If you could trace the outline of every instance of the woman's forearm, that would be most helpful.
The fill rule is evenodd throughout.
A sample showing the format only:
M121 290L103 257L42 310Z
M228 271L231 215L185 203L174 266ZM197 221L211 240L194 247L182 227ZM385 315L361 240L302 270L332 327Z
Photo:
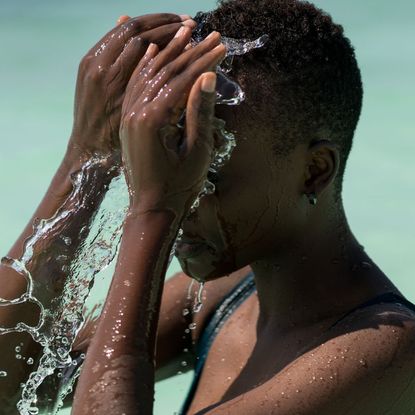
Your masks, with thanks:
M74 195L71 175L79 171L86 160L67 155L54 177L44 197L31 220L7 255L11 258L20 259L23 253L25 242L33 233L33 221L52 217L58 212L66 212L34 245L30 258L25 264L36 284L35 295L47 309L53 300L61 294L67 274L62 268L63 262L58 260L65 257L68 265L79 247L82 237L80 230L91 222L92 218L104 195L108 184L113 176L110 164L96 163L80 186L76 196ZM0 405L6 413L15 413L15 404L20 392L20 384L34 368L21 359L16 359L15 346L20 346L22 356L30 356L35 362L42 348L26 333L11 333L0 337L0 370L7 373L7 377L0 378ZM29 301L16 305L6 305L0 308L0 328L14 328L20 321L35 327L39 319L39 308ZM26 292L27 286L25 279L4 262L0 267L0 298L8 300L16 299ZM63 235L72 240L69 244L62 239Z
M82 230L86 231L86 227L91 221L104 196L108 186L116 171L114 166L109 160L98 160L85 169L87 159L75 158L67 155L54 177L45 195L31 219L19 238L6 256L16 259L21 259L25 249L25 245L34 232L33 226L41 220L50 221L46 231L38 229L38 237L32 241L30 256L24 258L25 266L30 272L33 279L41 289L39 299L46 308L50 301L60 294L66 275L64 269L69 263L85 236ZM23 278L17 276L15 271L6 265L0 265L0 297L7 299L18 298L26 289L26 284ZM82 182L75 190L73 184L73 176L84 170ZM57 220L51 221L54 216ZM0 315L0 326L2 320Z
M75 396L73 415L84 415L111 409L110 413L118 413L147 415L152 414L154 387L154 361L156 334L160 302L169 255L173 243L179 226L179 221L175 215L167 210L142 214L131 214L127 216L116 270L98 327L88 351Z

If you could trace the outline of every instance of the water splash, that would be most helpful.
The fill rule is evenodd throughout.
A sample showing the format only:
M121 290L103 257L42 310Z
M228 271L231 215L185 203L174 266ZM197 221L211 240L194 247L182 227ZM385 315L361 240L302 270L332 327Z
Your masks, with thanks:
M96 171L106 160L92 157L72 178L73 191L68 199L70 208L62 208L51 218L34 221L32 236L25 242L23 256L19 259L6 257L1 260L2 264L12 269L26 280L26 290L20 297L10 300L0 298L0 307L31 302L39 306L40 316L37 326L30 326L22 322L11 328L0 328L0 335L16 332L26 332L43 347L43 353L36 367L22 387L22 395L17 407L21 415L30 415L37 414L38 390L47 377L56 376L61 386L58 396L47 414L56 414L61 406L65 396L72 391L75 380L79 376L83 358L73 359L70 354L74 340L82 325L83 319L83 308L97 274L111 263L116 254L121 237L123 223L128 207L128 193L124 175L118 175L110 182L106 195L90 223L82 228L77 235L65 235L65 223L70 216L76 215L89 204L88 197L92 196L97 189ZM266 35L254 40L222 38L227 48L226 60L217 68L218 80L216 104L239 105L245 98L244 93L239 85L228 76L232 66L233 57L245 54L251 50L263 46L267 40ZM50 304L42 301L47 275L33 277L29 270L35 259L35 248L40 246L52 236L61 241L52 258L54 269L65 281L62 294ZM228 161L236 144L234 134L225 130L225 123L221 120L215 120L215 130L222 144L215 152L209 171L215 173ZM205 184L191 208L191 212L198 208L201 198L215 192L215 185L207 179ZM192 310L195 314L200 311L202 304L203 283L201 284ZM78 237L82 241L73 254L70 250ZM29 366L34 364L34 358L28 358L26 362ZM0 369L0 377L7 377L7 372ZM187 331L194 330L196 326L192 322ZM180 238L183 231L179 230L177 237ZM170 260L175 252L173 247Z
M239 105L245 100L245 96L244 92L238 83L231 79L228 75L231 71L234 56L241 56L255 49L263 47L269 39L268 35L263 35L254 40L242 39L236 39L228 37L222 37L221 42L226 46L226 55L223 61L216 69L217 76L216 99L216 104L229 105ZM210 173L217 173L229 160L236 145L235 135L225 129L225 123L222 119L214 118L214 128L215 132L218 136L218 140L221 144L219 148L215 149L213 160L209 168ZM215 185L207 179L201 191L191 207L190 214L198 208L201 198L215 192ZM200 33L204 23L208 17L208 14L202 18L194 32L190 43L194 46L201 42L204 38Z
M88 161L81 170L72 176L73 191L67 200L75 202L66 204L73 210L61 209L50 219L36 221L33 227L33 234L25 243L24 252L21 259L3 258L2 264L11 268L24 277L27 283L26 292L18 298L10 300L0 299L0 306L4 306L26 302L36 303L40 309L40 318L37 326L33 327L20 323L10 328L0 328L0 335L15 332L26 332L44 348L38 365L23 385L22 396L17 405L20 414L26 415L38 413L37 402L37 392L40 386L47 377L56 374L58 369L74 368L74 361L70 355L72 345L83 321L82 311L95 277L102 270L114 259L121 236L122 226L128 205L128 196L127 187L123 175L116 176L109 185L107 193L89 225L84 226L79 233L83 241L71 256L66 255L73 239L65 234L61 236L63 243L54 256L53 273L57 270L65 280L62 294L46 306L40 300L48 275L38 276L34 279L28 269L35 259L34 254L36 248L49 238L59 235L65 228L65 221L69 216L78 214L88 201L88 197L96 191L95 172L105 160L95 158ZM74 380L62 385L64 395L72 387ZM30 358L26 363L30 365L35 362ZM48 413L56 413L59 402L53 411ZM86 186L90 195L84 195Z
M269 39L269 35L265 34L253 40L243 38L239 39L223 36L221 38L221 43L225 45L226 49L226 54L224 59L220 65L216 68L217 76L217 104L238 105L245 99L245 95L239 84L232 80L228 75L231 72L234 56L241 56L246 54L255 49L262 48ZM205 37L203 34L205 25L209 20L211 13L198 12L194 19L198 23L193 32L191 42L193 46L201 42Z

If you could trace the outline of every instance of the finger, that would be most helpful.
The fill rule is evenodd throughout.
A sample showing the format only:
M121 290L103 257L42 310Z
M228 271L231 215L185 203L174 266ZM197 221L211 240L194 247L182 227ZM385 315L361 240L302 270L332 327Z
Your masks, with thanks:
M204 152L208 151L210 157L212 154L214 145L213 130L213 120L215 111L216 93L216 73L212 72L206 72L199 77L192 87L190 92L186 108L186 153L188 154L193 151L199 149Z
M171 79L184 70L195 61L218 45L220 42L220 34L217 32L212 32L206 39L190 50L189 49L180 55L173 61L166 65L158 74L154 76L154 81L147 88L145 92L149 100L154 99L156 95L160 92L160 88L167 84ZM186 48L188 44L184 47Z
M118 88L125 88L135 68L145 54L148 47L148 44L139 37L135 37L130 39L130 40L115 62L110 68L108 73L109 83L116 83Z
M192 29L187 26L182 26L176 33L174 37L163 51L159 53L152 63L147 69L148 75L151 77L155 76L162 68L172 61L178 56L182 53L185 47L189 42L191 37Z
M117 20L117 25L123 24L124 23L131 19L131 17L127 15L124 15L120 16Z
M141 38L149 43L154 43L158 45L160 49L162 49L167 46L181 27L187 27L191 29L195 27L196 23L192 20L188 20L180 24L176 24L178 23L161 26L153 29L142 33L140 36Z
M152 43L157 44L161 48L171 40L180 27L180 23L175 23L162 26L143 33L135 37L131 38L115 62L111 67L110 71L113 72L113 76L109 75L113 79L117 78L122 84L126 84L130 78L135 68L140 61L146 51L148 45Z
M175 23L182 23L182 19L180 16L172 14L151 14L133 18L122 24L117 26L101 39L89 52L90 55L100 56L102 66L108 66L115 62L116 59L122 51L125 45L129 39L143 32L148 31L163 25Z
M123 114L125 114L131 106L131 103L136 101L141 94L141 92L145 85L146 81L146 74L143 74L143 70L146 66L157 54L159 50L158 46L154 44L150 44L147 49L144 55L137 66L135 68L131 76L127 86L125 98L123 104Z
M164 63L174 59L183 49L190 39L191 33L191 28L184 26L182 26L168 46L153 59L147 61L144 66L141 61L140 64L134 72L131 77L129 88L133 85L134 90L130 93L135 95L134 96L135 101L139 96L142 103L149 101L153 94L153 89L157 89L159 91L162 86L153 76L157 73ZM149 86L151 83L151 89Z
M202 73L214 70L219 63L226 56L226 47L222 44L220 44L194 62L183 72L168 83L168 88L170 92L169 97L168 95L166 106L172 108L171 114L172 116L170 122L176 124L179 120L188 98L191 88Z

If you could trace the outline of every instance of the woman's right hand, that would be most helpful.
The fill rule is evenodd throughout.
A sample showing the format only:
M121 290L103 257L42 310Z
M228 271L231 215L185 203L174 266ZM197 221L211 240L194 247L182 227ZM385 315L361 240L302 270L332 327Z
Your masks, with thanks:
M94 154L109 155L119 147L119 129L121 109L126 86L133 71L144 54L149 44L154 43L161 48L167 45L181 26L186 25L194 27L195 23L187 16L180 16L172 14L151 14L129 19L128 16L120 18L117 26L103 37L85 56L80 63L76 87L74 121L73 129L68 148L68 153L82 159L89 157Z

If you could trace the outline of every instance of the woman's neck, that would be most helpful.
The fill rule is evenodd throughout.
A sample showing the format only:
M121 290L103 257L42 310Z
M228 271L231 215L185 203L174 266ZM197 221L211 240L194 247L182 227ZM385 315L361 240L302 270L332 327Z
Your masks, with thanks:
M330 318L336 319L351 309L371 298L386 291L399 292L396 288L368 256L352 234L344 215L334 227L333 220L321 221L316 221L313 229L308 230L296 246L268 258L257 261L251 265L255 275L260 311L259 323L258 329L270 329L274 332L284 333L298 328L307 327Z

